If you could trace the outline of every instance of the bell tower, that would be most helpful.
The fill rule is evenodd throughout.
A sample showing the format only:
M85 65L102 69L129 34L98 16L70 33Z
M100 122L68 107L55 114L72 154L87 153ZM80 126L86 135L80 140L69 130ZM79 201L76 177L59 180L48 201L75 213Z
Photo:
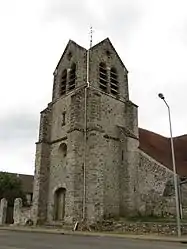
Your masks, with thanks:
M108 38L87 50L70 40L54 72L54 77L52 101L45 110L41 113L39 139L36 150L36 157L33 206L34 223L44 222L53 223L78 221L85 219L91 222L108 217L126 215L135 209L136 175L138 160L138 137L137 106L129 100L127 70L109 39Z

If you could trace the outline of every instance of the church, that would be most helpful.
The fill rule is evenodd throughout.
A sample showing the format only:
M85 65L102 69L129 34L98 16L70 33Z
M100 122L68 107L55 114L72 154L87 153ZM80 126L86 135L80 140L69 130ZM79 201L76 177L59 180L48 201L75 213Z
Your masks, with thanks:
M145 142L140 143L140 136L146 138L147 131L138 127L138 106L129 99L128 71L108 37L87 50L70 39L55 69L52 96L52 100L41 113L40 120L39 136L36 146L35 170L33 194L32 217L34 224L58 224L62 222L72 223L84 220L93 222L114 217L122 217L140 215L170 215L175 213L174 195L170 191L173 180L173 176L169 151L166 161L161 150ZM170 148L168 139L165 145Z

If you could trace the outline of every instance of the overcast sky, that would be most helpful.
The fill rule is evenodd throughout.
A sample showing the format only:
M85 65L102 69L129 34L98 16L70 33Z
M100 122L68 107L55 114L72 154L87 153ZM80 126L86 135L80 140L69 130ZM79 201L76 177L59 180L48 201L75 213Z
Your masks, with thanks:
M129 71L129 87L131 100L139 106L139 126L169 137L167 109L157 95L160 91L164 93L170 105L172 113L173 131L175 136L187 133L187 114L186 110L187 100L187 0L66 0L0 0L0 103L0 170L30 174L34 172L35 143L38 137L39 113L51 101L53 78L53 72L69 39L71 39L88 49L89 43L89 28L91 24L94 30L93 39L93 45L105 38L109 37Z

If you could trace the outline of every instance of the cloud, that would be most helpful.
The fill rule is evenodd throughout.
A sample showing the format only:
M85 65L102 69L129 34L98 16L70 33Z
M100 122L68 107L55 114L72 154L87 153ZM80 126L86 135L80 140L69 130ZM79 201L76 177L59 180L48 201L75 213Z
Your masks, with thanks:
M38 127L39 121L37 115L33 115L25 112L19 112L17 113L13 113L10 115L5 116L0 118L0 153L1 161L0 170L7 171L22 173L28 174L33 173L34 169L35 143L37 141L38 131Z
M55 21L59 19L66 18L74 20L77 16L81 16L83 21L85 18L89 16L88 15L86 12L86 9L85 0L73 1L75 0L64 1L58 0L50 1L46 1L45 11L47 12L45 14L48 21Z
M2 146L8 143L9 144L11 143L15 145L20 143L31 142L36 135L36 131L38 128L39 119L38 119L37 115L33 115L30 113L20 112L22 113L16 113L18 114L13 113L10 115L5 116L0 118L0 128L1 126L0 133L0 146Z
M52 23L61 23L61 32L67 32L66 34L71 33L73 39L75 36L84 46L90 43L89 42L85 43L85 39L88 39L89 28L92 24L94 31L94 42L96 43L105 38L109 36L114 37L116 41L123 38L123 43L129 41L130 37L134 30L138 28L140 21L143 15L143 10L142 5L139 1L135 0L127 1L129 0L116 0L114 5L114 1L106 1L94 0L96 1L78 0L80 1L71 0L67 2L59 0L48 0L46 6L45 11L44 20L51 24Z
M34 166L35 143L37 139L39 120L39 112L46 107L47 103L51 101L53 80L53 72L69 39L73 39L82 46L89 47L89 26L93 25L93 45L105 38L109 37L129 71L129 87L131 100L139 106L139 125L143 127L165 135L169 135L167 110L157 95L160 91L164 93L171 108L174 135L179 135L186 132L187 119L185 114L187 82L186 66L187 62L187 20L186 13L187 5L186 0L105 0L71 0L67 1L57 0L34 0L30 1L20 0L0 1L0 32L1 38L0 55L0 90L0 110L1 114L0 121L0 146L1 168L21 172L33 172Z

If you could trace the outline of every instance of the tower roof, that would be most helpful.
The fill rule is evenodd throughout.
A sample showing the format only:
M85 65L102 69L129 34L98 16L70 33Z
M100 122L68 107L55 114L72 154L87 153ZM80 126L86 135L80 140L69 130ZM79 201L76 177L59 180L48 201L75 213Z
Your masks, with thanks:
M116 50L112 43L111 42L109 38L107 38L103 40L90 48L90 50L93 50L99 47L100 46L102 46L104 44L108 45L110 48L111 46L111 48L114 52L118 58L121 64L125 69L128 74L128 71L119 55Z
M62 55L54 71L55 73L55 71L58 67L63 58L67 51L70 46L73 45L79 48L79 49L86 50L86 49L78 44L72 40L70 39L68 42Z
M107 38L105 39L91 47L90 50L93 50L99 47L100 46L106 45L107 46L111 48L114 52L118 58L122 66L123 66L127 73L128 73L128 71L120 57L117 52L110 40L111 39ZM74 41L70 39L66 46L64 51L55 69L55 71L58 67L63 58L67 51L70 46L73 45L79 48L80 49L87 51L87 49L81 46Z

